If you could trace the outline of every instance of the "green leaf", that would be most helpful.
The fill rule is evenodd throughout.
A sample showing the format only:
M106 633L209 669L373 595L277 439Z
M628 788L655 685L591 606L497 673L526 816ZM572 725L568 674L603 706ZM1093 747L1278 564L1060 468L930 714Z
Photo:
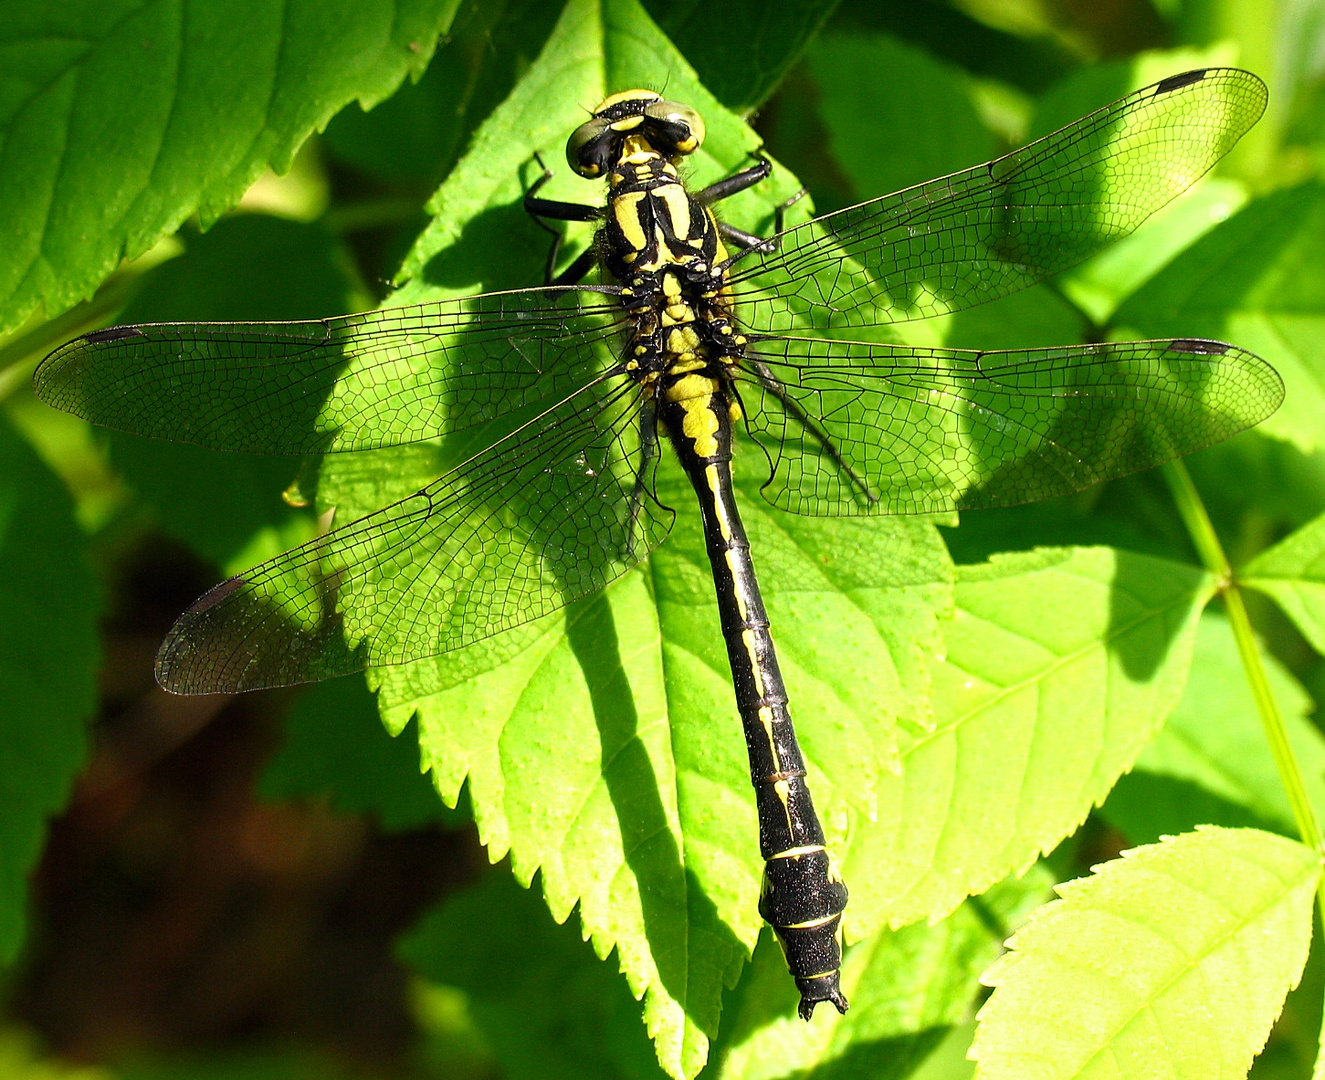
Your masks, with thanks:
M795 1015L796 994L786 979L784 962L770 932L765 934L729 1005L729 1030L716 1052L721 1063L714 1080L754 1080L829 1076L841 1080L857 1077L884 1080L911 1076L933 1058L950 1035L970 1017L979 989L979 974L1001 953L1003 940L1033 909L1051 896L1052 877L1039 866L1022 879L1000 883L980 898L972 898L936 924L919 923L896 930L882 930L848 950L843 967L843 987L851 1001L850 1012L808 1028Z
M749 153L760 145L757 135L736 115L723 108L697 78L690 67L633 0L570 0L537 58L508 97L477 130L470 149L427 206L433 220L404 261L397 279L403 286L389 300L393 306L541 283L549 238L521 208L522 195L539 173L533 154L540 152L555 176L539 194L549 198L602 205L603 185L576 177L563 163L567 137L606 94L641 86L666 86L668 94L695 107L705 119L707 135L703 146L687 160L689 184L697 189L749 164ZM725 221L767 234L775 206L798 190L788 173L776 170L770 180L723 203ZM569 231L572 242L564 257L588 241L593 229L587 225Z
M1191 246L1119 307L1114 320L1118 335L1210 337L1231 341L1262 356L1277 368L1286 386L1285 404L1259 428L1263 433L1291 441L1308 453L1325 442L1325 268L1325 185L1310 183L1257 199Z
M930 54L884 35L823 35L813 42L807 53L807 66L817 88L820 117L828 132L831 152L861 199L887 194L982 162L996 155L996 142L974 107L972 81L957 69L935 60ZM886 79L876 77L881 70L890 73Z
M733 983L762 925L756 910L761 870L753 798L709 574L695 524L682 515L677 535L652 556L646 568L557 617L428 663L377 672L384 718L396 726L417 711L424 755L445 798L467 779L481 836L494 860L509 851L516 877L526 883L541 869L544 898L559 921L579 902L582 925L601 956L615 946L634 993L646 995L646 1019L668 1073L694 1075L717 1028L721 989ZM936 608L945 592L946 558L932 528L922 525L790 519L746 499L748 526L765 573L765 594L821 814L834 840L871 814L873 786L892 758L894 714L922 723L927 653L939 651ZM890 574L871 582L865 569L892 564Z
M1239 579L1246 585L1270 596L1285 612L1318 653L1325 653L1325 514L1322 514L1258 555L1239 571Z
M1243 1077L1263 1045L1288 990L1299 978L1311 938L1313 894L1320 875L1320 856L1298 843L1260 831L1206 828L1129 852L1098 868L1094 876L1058 887L1062 898L1040 910L1009 944L1011 951L984 976L995 992L982 1011L971 1055L978 1061L977 1078L1029 1080L1154 1075L1196 1077Z
M0 596L0 798L0 963L13 961L23 938L27 903L27 878L41 851L47 820L66 805L75 771L81 766L88 749L84 725L97 706L96 672L100 657L97 632L100 597L83 536L75 524L70 496L4 418L0 417Z
M397 953L405 963L434 982L465 990L471 1015L500 1064L506 1080L614 1080L619 1077L646 1078L661 1075L639 1021L639 1007L619 973L596 959L593 949L568 926L556 926L535 894L516 885L508 874L493 871L477 886L451 897L429 913L397 944Z
M328 124L323 141L337 157L380 179L396 184L424 186L428 195L460 157L474 131L511 90L543 46L559 14L558 5L537 0L472 0L462 5L427 70L416 83L404 83L396 93L367 112L351 106L343 110Z
M1258 826L1296 837L1297 827L1264 733L1231 630L1224 616L1208 610L1202 617L1186 691L1155 740L1143 750L1132 773L1122 777L1102 809L1103 816L1135 844L1154 842L1164 835L1188 831L1203 823ZM1262 661L1288 730L1289 737L1317 812L1325 811L1325 739L1308 717L1315 707L1306 691L1274 657L1262 653Z
M1180 696L1192 652L1198 615L1215 588L1211 577L1191 567L1107 548L1068 548L996 556L987 564L957 567L956 616L945 626L947 659L933 668L936 727L926 732L902 731L900 775L882 775L875 793L878 821L869 828L855 827L842 873L853 891L845 919L849 938L872 932L885 919L893 925L940 916L1005 876L1020 871L1072 833L1135 760Z
M759 106L788 71L840 0L780 0L775 5L757 0L736 0L718 5L699 0L644 0L644 7L697 72L700 79L728 109L745 113Z
M355 279L343 247L324 228L265 215L240 214L223 220L206 234L187 237L186 253L152 270L122 318L126 322L310 319L362 309L371 303ZM167 443L112 431L109 438L114 466L139 495L151 502L163 527L227 573L236 573L313 536L313 515L285 504L280 495L300 474L299 459L218 453L181 443Z
M0 135L6 152L0 164L0 245L7 257L0 266L0 331L16 326L41 305L48 318L92 293L123 257L136 257L195 212L208 222L230 207L268 165L284 172L303 140L353 98L370 104L389 95L407 74L420 75L459 0L293 0L286 4L223 0L184 7L161 0L115 0L50 6L7 0L0 12L5 93L0 94Z
M259 794L268 799L326 798L336 811L347 814L373 813L385 831L406 831L434 823L460 825L469 819L464 810L448 810L420 769L416 729L411 725L393 739L383 730L373 695L368 692L361 677L356 676L322 683L306 691L285 720L285 742L267 764L258 783Z

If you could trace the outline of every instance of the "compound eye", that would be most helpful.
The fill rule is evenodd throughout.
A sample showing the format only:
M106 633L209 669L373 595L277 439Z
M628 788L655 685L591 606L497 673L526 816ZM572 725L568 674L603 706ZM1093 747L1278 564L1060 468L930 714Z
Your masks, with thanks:
M566 150L567 161L572 170L583 177L592 179L603 176L609 168L614 133L608 130L610 121L600 117L595 117L575 129L568 140Z
M704 122L696 110L682 103L668 100L658 100L648 104L644 110L644 115L649 123L654 145L673 155L684 155L692 153L702 144L706 133Z

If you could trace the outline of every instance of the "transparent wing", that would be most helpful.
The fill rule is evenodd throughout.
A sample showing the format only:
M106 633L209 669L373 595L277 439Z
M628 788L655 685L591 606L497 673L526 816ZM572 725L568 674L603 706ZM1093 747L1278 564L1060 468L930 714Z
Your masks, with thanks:
M577 288L541 288L488 294L320 320L279 323L152 324L111 328L75 338L45 359L34 376L34 392L45 402L100 425L146 436L247 453L295 454L372 449L418 441L477 424L553 394L567 393L594 377L595 342L621 334L621 310L609 292Z
M1207 172L1262 115L1267 89L1256 75L1236 69L1209 69L1178 75L1136 92L1000 159L804 223L779 234L779 249L753 248L730 259L730 282L743 324L757 331L779 332L882 324L932 316L966 308L1018 291L1080 262L1132 230Z
M645 556L668 533L673 515L652 500L652 455L641 455L640 391L629 378L611 374L582 389L408 498L289 551L215 587L176 621L157 657L157 679L175 693L230 692L319 680L379 665L401 663L461 647L543 615L605 586Z
M792 512L815 515L936 512L1018 504L1065 494L1190 453L1260 422L1280 405L1284 385L1269 365L1251 353L1223 343L1197 340L1164 340L990 352L919 348L817 339L780 338L752 341L740 385L749 431L773 459L773 475L764 492L771 503Z

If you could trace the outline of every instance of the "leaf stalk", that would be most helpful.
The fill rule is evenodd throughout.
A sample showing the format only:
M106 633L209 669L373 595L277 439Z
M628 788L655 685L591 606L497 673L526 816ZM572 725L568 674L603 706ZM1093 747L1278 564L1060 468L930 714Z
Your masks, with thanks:
M1282 714L1274 698L1237 579L1189 473L1181 461L1172 461L1162 467L1176 504L1203 564L1216 578L1247 678L1282 782L1288 796L1300 838L1315 851L1325 855L1325 844L1315 809L1310 800L1298 761L1290 743ZM1317 891L1317 902L1325 923L1325 882L1324 878Z

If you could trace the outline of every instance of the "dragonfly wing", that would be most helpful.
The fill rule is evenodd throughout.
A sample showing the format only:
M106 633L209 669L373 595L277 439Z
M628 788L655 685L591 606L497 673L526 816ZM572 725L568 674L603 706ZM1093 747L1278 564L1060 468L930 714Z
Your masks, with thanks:
M779 233L777 251L754 247L731 258L728 278L744 324L757 331L786 332L883 324L933 316L969 307L1018 291L1080 262L1131 231L1207 172L1261 116L1267 100L1266 86L1254 74L1236 69L1207 69L1173 77L1139 91L992 162L821 217Z
M741 373L748 432L767 450L774 467L765 495L772 504L793 512L817 515L892 513L916 514L1019 504L1069 493L1185 455L1260 422L1280 405L1284 385L1267 362L1232 345L1202 340L1164 340L990 352L896 346L806 338L769 338L752 341Z
M639 391L629 378L610 374L572 394L409 497L285 553L217 586L177 620L156 658L158 682L176 693L230 692L319 680L375 666L406 662L458 648L549 613L608 584L645 556L669 531L673 514L652 500L652 455L642 455Z
M245 453L298 454L373 449L423 440L479 423L553 394L565 393L592 378L593 342L620 335L620 311L610 294L579 288L543 288L494 293L304 322L155 324L111 328L77 337L47 357L34 375L34 391L43 401L102 426L147 436Z

